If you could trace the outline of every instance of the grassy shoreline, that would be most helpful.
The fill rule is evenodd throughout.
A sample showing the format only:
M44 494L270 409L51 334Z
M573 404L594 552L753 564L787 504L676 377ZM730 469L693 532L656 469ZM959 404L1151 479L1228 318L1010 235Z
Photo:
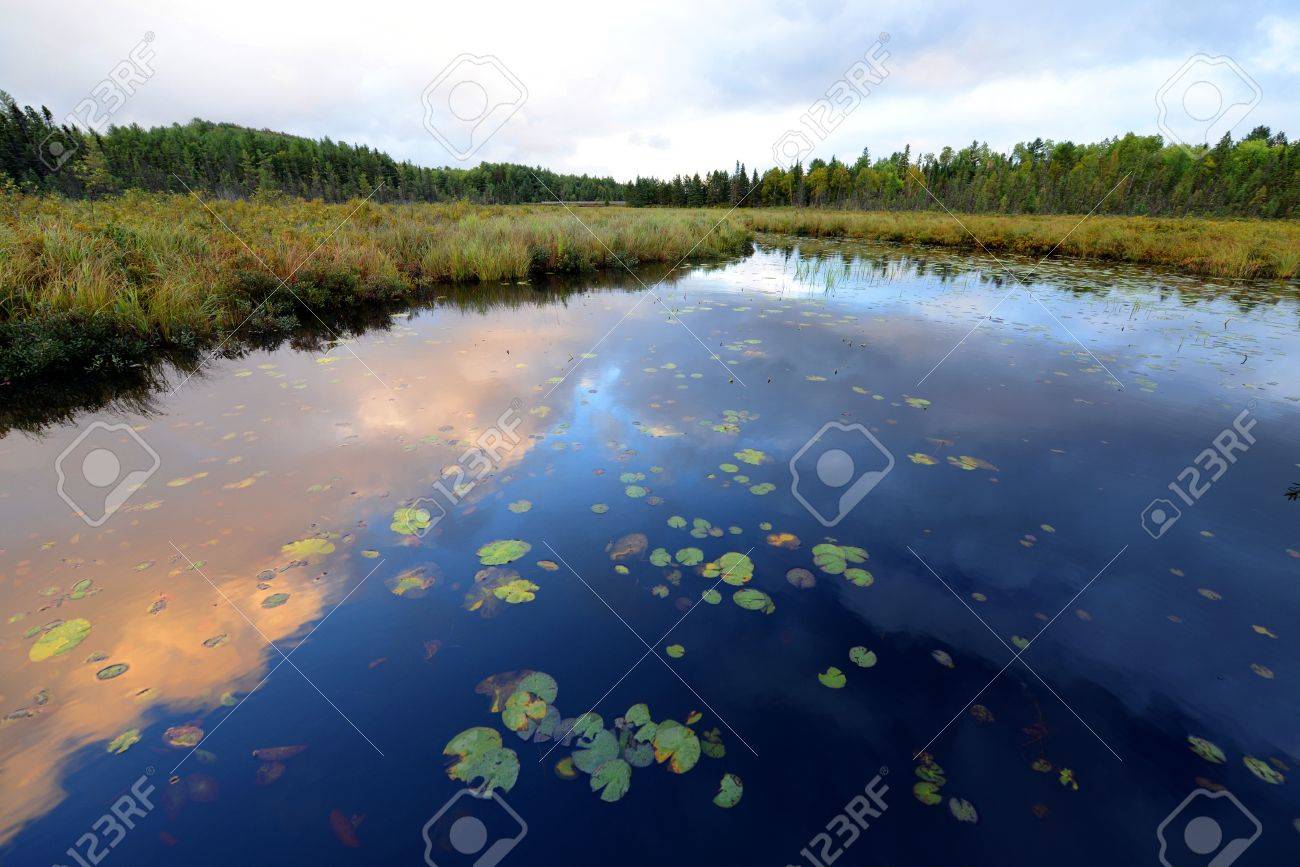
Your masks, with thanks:
M1217 278L1300 277L1300 221L1284 221L961 215L959 221L942 212L856 212L795 209L673 209L610 207L582 208L579 221L564 207L384 204L363 201L335 204L289 199L200 202L189 196L135 193L94 201L0 193L0 383L38 380L42 377L127 370L160 353L208 348L236 330L242 335L280 335L372 304L408 304L439 284L543 282L551 275L577 275L641 264L717 259L747 253L755 232L937 245L980 251L1152 264Z
M53 373L128 367L164 348L205 346L230 333L283 333L301 323L363 305L412 300L433 286L450 283L511 283L643 264L714 259L748 252L752 234L732 221L719 222L714 212L583 208L580 223L562 207L443 205L388 205L359 201L333 205L292 199L200 202L189 196L133 194L93 202L17 195L0 198L0 383ZM291 291L281 291L281 277Z
M1077 258L1162 266L1202 276L1231 279L1260 278L1295 279L1300 276L1300 221L1181 218L1050 216L951 215L944 212L865 212L794 209L758 209L735 212L743 224L754 230L806 237L834 237L916 244L932 244L982 252Z

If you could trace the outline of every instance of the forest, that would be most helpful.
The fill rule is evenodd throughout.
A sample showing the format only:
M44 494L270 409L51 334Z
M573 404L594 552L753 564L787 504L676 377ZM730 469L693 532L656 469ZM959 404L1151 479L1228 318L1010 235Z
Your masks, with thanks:
M155 192L198 190L219 198L283 195L334 202L372 195L380 202L438 202L464 200L480 204L513 204L552 201L625 202L630 206L723 207L787 206L832 209L917 211L947 208L956 212L1002 214L1066 214L1095 212L1110 215L1294 218L1300 207L1300 145L1262 125L1237 141L1226 135L1215 146L1195 153L1155 136L1124 135L1088 145L1037 139L1002 153L982 143L916 155L909 148L875 159L867 148L851 163L832 157L763 172L736 163L732 169L679 175L669 180L640 175L628 183L507 163L484 163L470 169L420 167L369 147L200 120L163 127L116 126L99 135L58 121L48 108L22 107L0 90L0 174L22 192L93 198L134 189Z

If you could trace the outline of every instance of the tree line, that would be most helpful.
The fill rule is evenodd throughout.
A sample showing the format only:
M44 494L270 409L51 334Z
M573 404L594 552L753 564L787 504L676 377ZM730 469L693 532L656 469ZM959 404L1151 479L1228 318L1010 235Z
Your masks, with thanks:
M1163 216L1195 215L1288 218L1300 215L1300 145L1261 125L1236 142L1229 135L1195 153L1154 136L1124 135L1088 145L1037 139L1001 153L978 141L960 149L913 155L910 147L875 160L866 147L852 164L833 157L757 172L737 162L733 169L661 179L645 175L625 184L608 177L566 174L510 163L484 163L471 169L420 167L369 147L199 120L164 127L114 126L101 134L58 122L47 108L20 107L0 90L0 174L21 190L77 197L106 195L128 189L182 192L188 187L221 197L282 194L334 202L374 194L375 200L431 202L453 200L506 204L548 201L625 201L632 206L777 206L928 211L942 206L960 212L1026 214L1098 213Z

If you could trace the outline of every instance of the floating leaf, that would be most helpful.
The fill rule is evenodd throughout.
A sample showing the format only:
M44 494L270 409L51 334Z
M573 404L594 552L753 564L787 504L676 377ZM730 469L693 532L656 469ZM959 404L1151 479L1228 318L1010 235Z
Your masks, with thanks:
M762 496L770 493L775 490L775 485L771 483L766 482L754 485L749 488L751 494Z
M503 747L500 734L496 730L486 727L473 727L462 732L453 738L444 749L444 755L455 756L459 759L448 768L449 778L472 785L477 781L480 794L487 795L497 788L508 792L517 780L519 769L518 757L514 751Z
M616 802L624 796L630 787L631 769L630 765L622 759L614 758L603 763L592 773L590 785L593 792L600 791L601 801Z
M796 535L786 532L772 533L766 537L767 544L778 547L789 549L794 549L798 547L800 543L799 539Z
M1196 754L1207 761L1217 764L1225 763L1226 757L1222 749L1215 744L1203 738L1196 736L1189 735L1188 740L1191 750Z
M932 466L938 463L936 458L924 453L917 452L915 453L909 453L907 456L913 463L924 466Z
M1059 781L1062 786L1069 787L1075 791L1079 791L1079 785L1073 771L1068 768L1062 768L1059 773Z
M301 559L310 556L323 556L335 551L335 545L327 539L319 537L311 537L286 544L281 549L282 553L286 554L296 559Z
M976 469L981 469L994 472L998 471L997 467L981 459L965 455L958 457L948 456L947 460L950 465L968 471L972 471Z
M672 528L679 529L686 526L686 521L684 517L677 515L673 515L667 519L667 525Z
M537 696L525 689L520 689L510 696L502 713L502 721L511 731L521 732L529 728L531 722L535 722L544 718L548 710L547 703Z
M391 593L400 597L413 598L419 598L425 595L427 591L434 583L434 579L425 577L423 567L415 567L387 580L385 583Z
M939 792L939 787L932 783L922 781L916 783L913 787L913 793L917 800L926 805L931 806L937 805L941 803L943 799Z
M849 655L851 660L860 667L867 668L874 666L877 662L877 655L863 646L856 646L850 649Z
M29 659L34 662L39 662L64 653L74 648L85 640L91 629L91 622L80 617L62 622L46 631L39 637L29 650Z
M720 731L715 727L710 730L702 733L700 736L702 753L706 756L715 759L719 759L725 757L726 753L725 745L723 744Z
M676 561L680 564L686 566L692 566L702 562L704 556L701 549L693 547L687 547L678 550L674 556Z
M526 555L531 549L531 544L518 540L496 540L480 547L476 552L482 564L486 566L496 566L510 563Z
M870 587L874 582L874 577L870 571L854 567L848 568L843 572L843 577L855 585L863 588Z
M761 611L766 614L774 613L775 606L768 594L753 588L745 588L737 591L733 594L733 601L739 606L747 610Z
M935 661L947 668L954 668L955 664L950 654L945 651L940 649L936 649L930 654Z
M532 601L536 598L535 592L539 589L538 585L526 579L517 579L504 585L494 588L493 593L499 599L511 604L518 604Z
M649 490L643 486L633 484L625 486L625 494L630 498L640 498L645 497Z
M671 563L672 557L665 548L655 548L652 552L649 559L652 564L659 567L666 567Z
M591 506L590 509L593 513L600 515L608 512L610 508L608 504L602 503L596 503Z
M715 588L710 588L701 595L701 599L708 604L715 605L720 603L722 596Z
M682 658L685 654L685 648L679 644L674 644L666 647L665 651L670 658Z
M739 460L745 463L756 466L761 464L769 460L768 456L762 451L751 448L746 448L734 453L734 456Z
M739 472L739 466L731 463L723 463L719 465L719 469L726 473L731 474Z
M846 683L846 678L843 672L836 667L830 666L825 672L818 674L818 678L821 683L828 688L837 689L843 688Z
M786 574L787 581L793 586L799 589L808 589L816 585L816 577L808 570L801 568L794 568L789 570Z
M720 808L728 809L735 806L740 801L743 794L743 784L740 777L732 773L726 773L722 778L718 790L713 799L713 803Z
M285 593L277 593L269 596L262 600L261 607L268 609L275 608L284 605L288 600L291 594Z
M123 732L113 739L108 745L106 749L111 754L119 754L123 753L132 746L140 741L141 737L139 729L130 729Z
M580 740L579 749L575 751L573 755L575 767L582 772L591 774L603 764L615 758L619 751L617 739L611 731L602 728L592 737L585 737Z
M1284 783L1285 779L1282 773L1262 759L1247 755L1243 757L1243 762L1247 769L1258 778L1266 783L1274 785L1280 785Z
M670 771L680 774L688 772L697 762L701 753L699 739L691 729L672 720L666 720L658 725L653 741L655 758L660 764L668 760Z
M948 803L949 809L954 818L961 822L973 824L978 823L978 814L975 808L969 801L953 797L949 799Z
M703 570L704 577L712 578L721 576L721 580L734 586L740 586L750 581L753 576L754 566L752 561L746 554L735 552L727 552L716 561L706 564Z
M99 680L108 680L116 678L125 673L129 669L129 665L125 663L118 663L104 667L97 671L95 676Z
M862 563L868 559L868 554L864 549L852 546L843 546L827 543L823 543L813 547L814 562L822 571L836 575L844 573L849 563Z
M195 747L202 741L204 734L202 729L194 725L181 725L168 728L164 733L163 738L165 743L173 747L187 749Z
M432 514L426 509L405 507L396 509L393 514L390 529L395 532L405 535L420 535L432 525Z
M553 561L549 560L539 560L537 563L538 567L545 571L552 572L559 570L559 565Z
M574 767L572 756L566 756L555 763L554 770L559 778L566 780L573 780L579 775Z

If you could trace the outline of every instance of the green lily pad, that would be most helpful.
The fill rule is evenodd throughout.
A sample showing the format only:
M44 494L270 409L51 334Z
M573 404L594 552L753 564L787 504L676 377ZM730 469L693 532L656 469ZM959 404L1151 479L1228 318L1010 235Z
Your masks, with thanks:
M477 782L479 793L486 795L498 788L508 793L518 779L519 765L517 754L512 750L503 747L500 734L496 730L485 727L473 727L462 732L452 739L444 749L443 755L456 756L458 760L447 769L449 777L472 786Z
M719 759L725 757L726 753L725 745L723 744L720 731L715 727L710 730L702 733L700 736L702 753L706 756L715 759Z
M603 764L617 757L619 750L617 739L613 733L606 729L601 728L593 737L584 737L579 744L580 748L573 753L574 764L577 769L585 773L592 774Z
M649 559L652 564L659 567L665 567L669 565L672 560L671 556L665 548L660 547L653 550Z
M843 573L843 577L859 587L870 587L874 582L874 577L869 571L859 568L846 568Z
M597 515L606 514L609 510L609 505L604 503L596 503L591 506L590 510Z
M719 604L722 598L720 593L715 588L711 588L703 592L701 597L704 602L713 605Z
M660 763L668 762L670 771L680 774L688 772L698 762L701 752L699 739L691 729L672 720L666 720L658 725L653 741L656 761Z
M76 582L73 586L69 595L69 599L74 600L79 600L89 595L93 584L92 579L83 579Z
M288 601L290 594L281 592L271 595L262 600L261 607L268 609L275 608L283 605Z
M648 493L648 489L639 485L632 484L625 487L625 494L630 498L642 498Z
M775 606L768 594L753 588L745 588L734 592L733 601L739 606L747 610L761 611L766 614L772 614L775 610Z
M1222 749L1215 744L1203 738L1189 735L1188 740L1192 751L1205 760L1217 764L1225 763L1226 757Z
M129 665L125 663L117 663L105 667L97 671L95 676L99 680L109 680L118 677L129 670Z
M531 549L531 544L518 540L496 540L480 547L476 552L482 564L488 566L494 566L503 565L514 561L526 555Z
M1243 756L1243 762L1247 769L1259 779L1273 785L1282 785L1285 780L1284 775L1266 761L1252 756Z
M874 666L877 662L877 655L863 646L856 646L850 649L849 655L851 660L860 667L867 668Z
M735 806L740 801L743 794L743 784L740 777L732 773L726 773L722 778L718 790L713 799L713 803L720 808L728 809Z
M558 685L552 676L544 672L536 671L527 674L518 682L517 689L530 692L549 704L554 702L558 694Z
M425 578L423 567L416 567L391 578L385 582L390 592L397 596L409 598L419 598L425 595L434 582L432 578Z
M672 658L682 658L685 654L685 648L679 644L674 644L666 647L665 651L668 656Z
M431 526L432 517L428 509L404 507L396 509L393 514L390 529L395 532L405 535L418 535Z
M526 579L517 579L493 589L494 596L510 604L519 604L533 601L536 597L536 592L540 586Z
M39 662L64 653L74 648L85 640L91 629L90 621L80 618L65 621L44 632L29 650L29 659L34 662Z
M938 805L942 802L943 798L939 791L939 787L933 783L921 781L916 783L913 787L913 794L921 803L930 806Z
M643 726L651 722L651 718L647 703L639 703L630 707L624 715L625 722L631 725L638 726Z
M687 522L684 517L677 515L672 515L667 520L667 525L672 528L677 529L685 527Z
M770 493L775 490L775 485L768 482L764 482L751 486L749 490L751 494L762 496Z
M532 503L526 499L521 499L507 504L507 508L513 513L519 514L527 512L532 508Z
M740 469L738 465L731 463L723 463L719 465L719 469L726 473L732 474L737 473Z
M612 802L620 800L627 792L630 786L631 768L628 762L618 758L614 758L605 762L595 769L591 776L590 785L593 792L600 791L601 801Z
M769 460L768 456L762 451L751 448L746 448L734 453L735 458L747 464L757 466Z
M287 544L281 547L282 552L296 559L300 559L312 556L323 556L335 551L335 545L329 539L314 536Z
M123 732L113 739L108 745L106 749L111 754L119 754L123 753L141 740L140 729L130 729Z
M546 715L548 709L547 702L527 690L521 689L513 693L507 700L506 705L501 714L503 723L510 729L517 732L526 730L531 722L541 721Z
M836 667L830 666L825 673L818 674L818 678L821 683L828 688L837 689L843 688L846 683L846 678L843 672Z
M675 558L678 563L685 566L692 566L702 562L704 556L701 549L693 547L688 547L677 550Z
M861 563L868 559L868 554L864 549L852 546L843 546L827 543L823 543L813 547L814 562L821 570L830 574L843 574L850 563Z
M726 583L736 586L741 586L752 579L754 571L754 565L751 559L745 554L737 552L727 552L718 559L705 565L703 571L704 577L709 578L720 577Z

